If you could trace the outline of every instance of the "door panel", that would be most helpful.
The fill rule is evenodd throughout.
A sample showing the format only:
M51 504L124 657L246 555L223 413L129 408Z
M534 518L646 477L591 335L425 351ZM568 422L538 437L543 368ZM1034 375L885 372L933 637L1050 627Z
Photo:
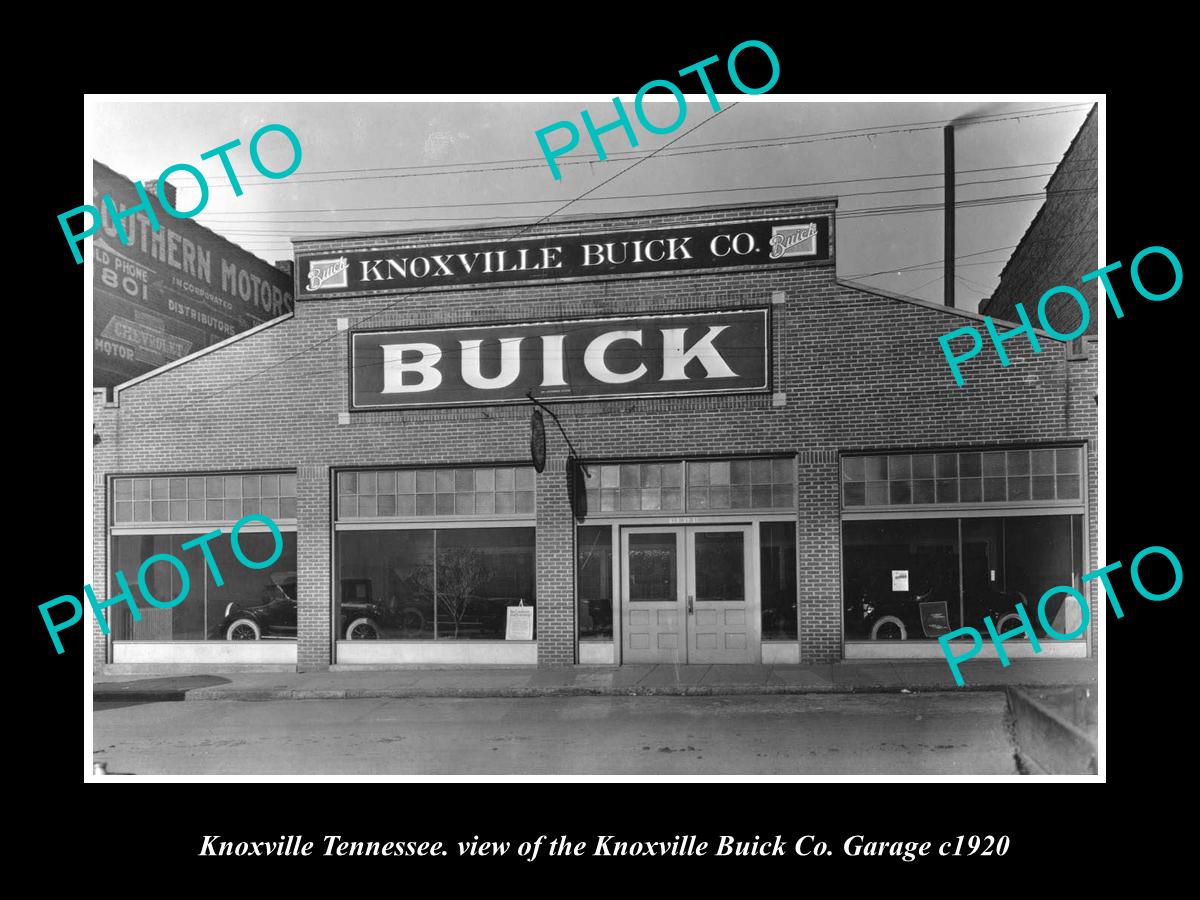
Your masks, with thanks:
M757 595L754 589L753 559L751 554L752 532L750 526L691 526L686 529L689 623L689 642L688 659L689 663L756 663L761 660L757 624Z
M622 530L623 581L624 661L632 663L686 663L687 646L683 634L686 627L683 590L685 579L681 529L658 529L639 528Z

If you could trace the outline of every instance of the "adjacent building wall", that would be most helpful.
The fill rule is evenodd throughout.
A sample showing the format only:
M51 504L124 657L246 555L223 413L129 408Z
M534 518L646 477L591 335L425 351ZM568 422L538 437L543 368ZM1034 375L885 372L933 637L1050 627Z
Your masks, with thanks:
M1045 188L1047 197L1001 273L999 285L991 297L981 302L980 311L986 316L1016 322L1015 304L1021 302L1031 320L1037 322L1037 304L1047 289L1060 285L1069 285L1081 291L1089 304L1089 322L1086 334L1097 334L1097 280L1081 284L1080 277L1098 268L1098 140L1097 107L1093 106ZM1059 296L1046 305L1047 321L1060 334L1070 334L1079 326L1082 312L1068 297Z

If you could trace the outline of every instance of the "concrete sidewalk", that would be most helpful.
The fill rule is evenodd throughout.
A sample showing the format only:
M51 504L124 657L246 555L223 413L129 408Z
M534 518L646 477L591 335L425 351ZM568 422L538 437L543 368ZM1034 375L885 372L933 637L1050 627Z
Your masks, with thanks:
M652 696L700 696L759 694L860 693L997 690L1015 686L1052 687L1095 683L1098 675L1094 661L1021 659L1004 668L995 660L975 660L963 666L964 688L956 686L948 666L942 660L845 662L825 665L734 665L583 667L552 669L497 667L417 667L309 672L216 672L200 669L169 675L95 675L93 701L150 702L154 701L348 699L421 697Z

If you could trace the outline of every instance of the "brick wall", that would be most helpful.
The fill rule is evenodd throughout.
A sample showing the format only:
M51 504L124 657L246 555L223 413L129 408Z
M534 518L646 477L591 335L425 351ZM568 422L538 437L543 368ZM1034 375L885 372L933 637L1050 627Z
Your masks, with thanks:
M1068 361L1069 393L1067 429L1077 433L1089 435L1087 442L1087 505L1089 512L1086 518L1087 540L1084 555L1084 573L1094 571L1105 563L1098 559L1098 457L1100 449L1098 443L1098 357L1094 354L1085 358L1073 358ZM1101 585L1095 579L1084 586L1084 593L1089 599L1092 623L1097 622L1105 602ZM1093 655L1098 656L1097 631L1094 626L1088 633Z
M109 596L108 579L107 503L105 497L105 472L111 470L112 453L117 443L117 417L104 414L105 390L93 391L93 414L96 425L95 433L102 441L93 447L93 490L94 494L93 513L92 567L91 582L97 598ZM79 596L85 607L84 613L85 621L90 621L91 653L94 666L99 666L107 661L107 638L102 632L99 622L89 610L86 596Z
M568 496L565 460L566 448L557 432L553 436L547 431L548 462L545 470L537 476L536 487L537 516L535 554L536 558L537 624L538 662L541 667L571 666L576 660L574 549L575 531Z
M307 463L297 467L297 620L297 666L299 670L327 669L332 659L330 584L332 577L329 562L331 558L331 487L330 470L327 465Z
M840 491L841 477L839 457L835 450L801 452L798 459L798 492L799 512L797 537L799 550L798 605L798 622L801 662L826 662L840 659L842 651L842 603L831 603L830 598L841 598L841 556Z
M956 388L936 338L970 321L963 313L871 293L837 282L833 263L809 267L476 289L428 290L415 297L386 296L298 302L295 316L120 392L118 408L98 408L97 473L195 472L283 466L299 470L300 665L328 665L331 568L329 537L329 469L344 466L528 463L528 406L354 413L338 424L347 403L347 331L336 330L339 316L373 329L765 306L772 308L774 390L787 394L783 407L766 395L665 398L558 404L555 409L580 453L591 459L670 458L700 454L798 454L801 646L805 662L833 661L842 654L838 451L956 446L977 447L1018 442L1091 439L1095 427L1084 411L1087 379L1069 378L1063 345L1044 340L1045 352L1034 356L1024 338L1008 343L1013 365L1005 369L986 353L965 364L966 387ZM551 464L537 480L538 650L542 666L574 662L573 533L562 465L566 447L547 420ZM747 218L768 211L753 207L588 223L588 231L609 223L626 229L674 222ZM829 201L770 207L772 215L831 213ZM512 235L511 229L472 232L470 240ZM105 539L102 512L94 531L100 547ZM770 305L774 291L786 292L785 303ZM104 583L102 554L97 555L98 584ZM104 510L103 490L97 486L97 509ZM446 240L445 233L420 240Z
M1081 284L1080 277L1097 269L1098 245L1097 185L1098 181L1098 139L1097 110L1094 105L1046 186L1047 197L1001 274L999 285L993 295L980 305L983 314L1008 321L1016 321L1015 303L1022 304L1031 321L1037 324L1037 305L1043 294L1052 287L1066 285L1080 290L1089 304L1088 334L1097 334L1097 280ZM1078 328L1082 314L1078 304L1065 294L1047 302L1046 320L1058 333L1067 334Z

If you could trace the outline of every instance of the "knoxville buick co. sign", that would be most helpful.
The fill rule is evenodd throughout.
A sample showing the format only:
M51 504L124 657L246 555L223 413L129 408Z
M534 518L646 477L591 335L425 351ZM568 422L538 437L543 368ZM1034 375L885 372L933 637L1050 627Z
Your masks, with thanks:
M352 409L441 407L523 402L531 391L541 400L582 400L693 394L765 392L769 389L769 320L766 308L624 318L594 318L505 325L355 333L351 335L350 373Z
M334 255L301 251L298 255L299 296L314 298L350 293L390 291L414 287L462 285L626 275L830 260L829 217L724 223L715 225L554 236L464 244L356 250Z

